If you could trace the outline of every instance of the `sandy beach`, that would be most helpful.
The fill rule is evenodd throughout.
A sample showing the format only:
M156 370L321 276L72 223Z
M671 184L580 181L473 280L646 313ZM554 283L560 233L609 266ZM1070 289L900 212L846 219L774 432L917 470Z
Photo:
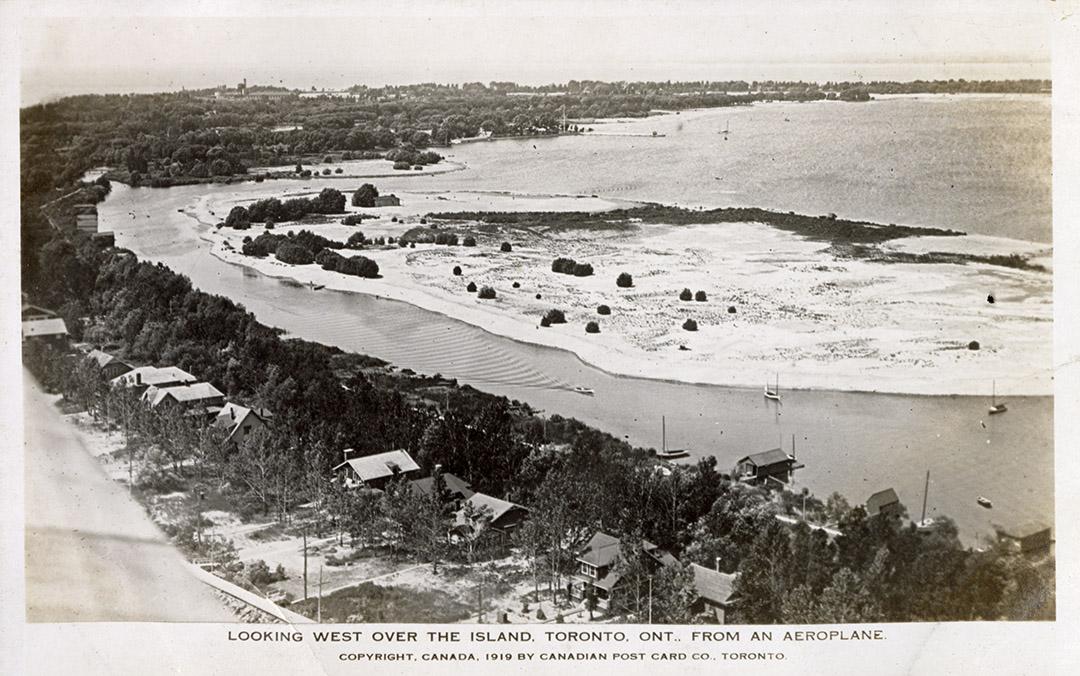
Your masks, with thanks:
M203 197L185 211L207 227L201 236L211 243L214 257L280 278L399 300L453 317L508 338L568 350L594 366L616 374L698 383L759 387L779 376L783 388L930 394L989 394L993 380L1000 395L1051 394L1052 275L982 264L898 264L834 258L825 245L757 223L677 226L641 224L629 230L536 230L505 226L454 224L454 232L475 234L478 247L417 244L415 248L371 247L359 252L379 263L381 279L361 279L323 270L317 265L297 266L240 255L243 237L261 234L261 225L245 231L209 227L233 206L253 201L250 192L242 197L223 194ZM358 229L369 237L397 236L419 225L421 215L436 211L601 211L625 204L591 197L457 192L399 193L404 206L365 210L379 217L360 226L277 224L276 233L305 228L341 242ZM1048 245L984 236L911 238L887 243L883 248L912 252L957 251L979 254L1021 253L1048 264ZM560 255L593 265L594 276L578 277L551 272L551 261ZM553 307L564 311L568 323L541 329L540 318ZM496 289L495 300L481 300L464 288L470 282ZM706 291L707 302L680 301L682 288ZM615 279L623 270L634 275L633 288L616 288ZM585 334L587 321L598 321L600 334ZM695 333L681 328L688 317L699 323ZM514 243L511 254L498 251L502 240ZM599 304L610 305L611 315L597 315ZM462 268L462 276L451 275L455 264ZM976 340L981 349L967 349Z

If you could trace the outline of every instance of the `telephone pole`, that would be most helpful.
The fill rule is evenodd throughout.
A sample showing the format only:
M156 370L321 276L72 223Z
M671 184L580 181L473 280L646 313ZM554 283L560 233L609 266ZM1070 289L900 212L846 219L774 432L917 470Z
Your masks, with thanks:
M307 529L305 525L302 532L303 534L303 573L304 595L305 601L308 597L308 558L307 535Z

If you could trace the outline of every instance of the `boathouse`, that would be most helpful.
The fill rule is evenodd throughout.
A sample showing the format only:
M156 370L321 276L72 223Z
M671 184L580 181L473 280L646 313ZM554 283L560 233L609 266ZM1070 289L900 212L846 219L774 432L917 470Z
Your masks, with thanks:
M771 480L786 484L790 482L793 471L797 468L795 458L779 448L748 455L738 460L732 475L736 480L752 483L767 483Z
M884 490L874 493L867 499L865 507L866 512L869 517L874 517L879 515L890 518L901 516L902 506L896 493L891 487Z
M997 526L996 528L999 539L1015 547L1022 554L1042 553L1048 551L1052 543L1051 534L1051 528L1042 522L1027 522L1010 526Z

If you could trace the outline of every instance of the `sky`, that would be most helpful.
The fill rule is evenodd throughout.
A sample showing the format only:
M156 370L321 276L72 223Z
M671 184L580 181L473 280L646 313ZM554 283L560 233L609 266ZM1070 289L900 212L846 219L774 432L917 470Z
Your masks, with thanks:
M1050 9L1040 0L955 0L892 2L744 2L704 1L609 2L592 0L500 3L465 0L437 3L287 1L270 4L243 0L226 3L172 1L144 7L130 2L99 0L95 2L24 5L20 27L22 105L58 95L89 92L154 91L233 84L246 77L250 83L326 88L366 85L506 80L535 84L581 79L625 80L770 79L823 80L1050 77Z

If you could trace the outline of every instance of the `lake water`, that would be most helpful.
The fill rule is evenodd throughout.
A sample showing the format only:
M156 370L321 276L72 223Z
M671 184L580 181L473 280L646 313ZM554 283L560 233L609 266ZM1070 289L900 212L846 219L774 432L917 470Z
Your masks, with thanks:
M796 441L797 456L807 465L795 479L821 497L838 490L854 504L891 485L916 518L921 507L925 472L932 472L928 513L953 516L968 543L993 525L1035 519L1053 523L1053 399L1048 397L1011 398L1006 415L988 417L986 398L932 397L826 392L785 392L781 406L764 401L760 390L691 385L612 376L587 365L569 353L501 338L456 320L404 304L367 296L326 291L317 294L217 260L198 237L199 225L179 211L210 190L241 193L264 191L266 186L252 183L230 186L190 186L166 190L130 189L118 184L100 210L103 227L116 230L118 244L191 277L197 288L235 298L264 322L301 337L384 358L403 368L453 377L484 390L522 400L547 412L572 416L643 446L660 446L660 415L666 415L669 447L690 447L693 456L715 455L726 469L743 455ZM830 187L831 205L822 194L801 206L784 202L809 192L790 177L832 152L815 140L813 153L789 147L789 158L769 172L755 165L740 181L748 196L745 202L727 202L714 191L703 204L748 203L807 212L834 211L846 216L954 227L985 233L990 222L1001 226L994 234L1050 241L1031 214L1042 208L1038 180L1025 187L1015 177L992 189L998 169L977 165L961 172L973 148L947 154L943 149L987 133L985 121L954 121L941 139L925 129L927 119L958 103L1011 122L1018 129L1000 132L1040 144L1036 121L1045 102L1034 97L1016 99L895 101L905 115L885 114L894 101L866 105L803 104L730 111L704 111L603 127L631 133L666 123L714 136L719 120L730 121L730 149L738 135L756 134L760 144L776 143L762 130L750 133L752 116L781 115L771 126L787 130L802 110L820 118L813 138L844 138L849 132L832 127L908 125L899 131L904 137L925 136L938 159L921 168L909 147L895 150L906 172L896 182L884 181L880 168L862 166L874 156L863 145L835 155L849 173L836 177L837 167L807 180L819 186L876 183L864 193L866 203ZM438 177L378 180L380 190L459 189L591 194L684 203L710 185L697 171L680 170L679 152L662 150L667 138L612 136L540 140L489 143L451 149L471 169ZM964 173L977 198L952 199L957 193L938 186L941 176ZM902 200L915 184L936 195L937 209L929 211L924 200ZM681 163L706 162L690 146ZM572 392L577 384L595 389L592 398ZM993 500L991 511L974 503L980 494ZM1021 204L1007 204L989 195L1010 194ZM308 183L353 187L328 178ZM902 214L936 214L934 221ZM822 112L836 105L845 117ZM1003 212L1030 216L1005 220ZM837 200L858 211L844 212Z

